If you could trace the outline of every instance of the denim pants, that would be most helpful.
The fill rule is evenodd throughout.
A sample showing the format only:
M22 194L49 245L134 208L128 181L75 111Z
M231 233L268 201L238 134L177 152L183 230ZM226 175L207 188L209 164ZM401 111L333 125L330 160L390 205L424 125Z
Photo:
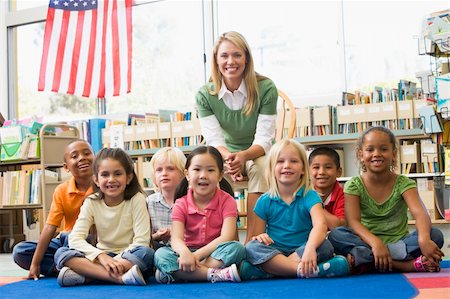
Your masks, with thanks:
M139 246L127 251L121 253L121 258L125 259L134 264L138 266L143 273L145 277L149 277L153 269L154 250L152 248L145 246ZM57 270L60 270L64 267L66 262L71 259L75 257L80 257L84 258L85 254L75 249L72 249L68 247L62 247L57 250L54 258ZM108 255L112 257L117 255L109 251Z
M338 227L330 232L328 238L335 249L336 254L347 256L350 253L354 258L355 262L355 266L368 263L374 263L374 257L370 246L366 243L348 227ZM419 245L417 231L414 231L395 243L390 243L386 244L387 247L393 260L402 261L411 260L420 256L421 252ZM436 243L439 248L442 248L444 241L443 234L438 228L431 228L430 236L432 241Z
M283 250L273 245L275 244L267 245L256 240L252 240L246 245L246 249L247 261L256 266L264 263L268 261L278 254L282 254L286 256L290 255L295 251L300 258L302 256L305 249L305 245L289 250ZM317 248L317 262L320 263L328 260L332 258L334 254L334 250L332 245L329 241L325 239L323 243Z
M57 250L62 247L68 246L68 233L61 233L58 238L54 238L51 240L40 265L40 270L42 275L49 277L56 276L57 274L54 261L54 256ZM15 263L24 269L29 270L31 265L32 259L37 247L38 241L24 241L19 243L14 247L12 255Z
M244 246L240 243L236 241L232 241L219 244L215 250L211 255L211 257L224 263L223 267L229 266L233 264L239 264L245 257L245 250ZM162 272L168 275L173 281L172 273L179 270L178 255L171 247L167 246L158 249L155 253L155 266Z

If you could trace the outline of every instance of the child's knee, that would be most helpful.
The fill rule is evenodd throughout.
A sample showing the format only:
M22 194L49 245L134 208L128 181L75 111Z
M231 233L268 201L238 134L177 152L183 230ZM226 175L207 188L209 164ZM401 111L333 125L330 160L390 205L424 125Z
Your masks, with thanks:
M444 243L444 237L442 231L436 228L432 228L431 231L430 236L432 241L434 241L439 248L442 248Z

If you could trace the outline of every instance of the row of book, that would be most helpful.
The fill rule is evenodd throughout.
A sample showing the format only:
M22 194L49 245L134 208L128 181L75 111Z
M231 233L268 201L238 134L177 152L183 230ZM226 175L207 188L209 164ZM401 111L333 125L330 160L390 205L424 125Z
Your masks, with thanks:
M437 133L442 131L440 118L433 105L426 100L408 100L406 101L391 101L379 103L373 103L355 104L343 106L328 106L296 108L297 128L297 137L316 136L336 134L360 133L370 126L383 126L393 130L405 130L423 127L427 133Z
M3 207L8 206L23 205L36 204L40 204L41 200L40 191L40 178L42 171L41 169L30 169L26 170L22 170L2 172L0 178L0 186L2 190L1 194L1 204Z
M445 151L445 149L442 144L436 144L430 139L421 139L420 141L412 140L404 140L400 148L400 153L401 173L405 174L416 173L439 173L444 167L445 160L443 155Z
M157 148L168 146L175 146L179 147L200 145L203 141L199 119L168 122L162 122L150 123L133 126L114 125L108 128L102 129L102 139L103 147L120 147L126 150L137 150Z
M369 91L362 91L358 90L353 93L347 92L343 92L342 100L341 104L344 106L351 105L368 104L389 102L393 101L414 100L418 100L421 96L421 89L417 88L416 83L412 81L406 80L401 80L397 84L398 88L390 88L375 86Z

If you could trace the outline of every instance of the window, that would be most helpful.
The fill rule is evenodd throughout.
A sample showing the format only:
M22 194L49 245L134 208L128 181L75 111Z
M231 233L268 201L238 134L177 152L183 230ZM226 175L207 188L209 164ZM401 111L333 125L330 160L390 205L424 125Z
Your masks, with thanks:
M20 10L37 7L40 6L48 6L49 2L49 0L14 0L11 2L15 2L14 5L16 6L16 10Z
M309 105L319 104L335 104L342 90L341 83L344 73L342 55L340 2L332 1L327 2L299 1L258 1L256 6L256 1L219 1L218 10L218 20L219 34L231 30L237 31L243 34L252 49L256 71L272 79L280 90L285 91L298 107Z
M93 99L83 99L79 97L49 92L38 92L37 87L42 49L44 27L45 23L42 22L33 24L20 26L15 28L17 40L17 82L18 104L18 119L35 116L44 117L43 122L59 121L73 119L85 119L95 114L95 103Z
M163 1L145 5L133 6L133 49L132 82L131 93L125 96L108 99L107 108L107 113L115 113L127 111L139 111L143 112L154 111L158 109L174 109L191 111L195 104L195 94L204 82L202 6L201 1Z
M422 20L427 14L450 8L449 1L385 1L379 2L373 1L367 2L343 1L345 37L345 48L347 71L346 76L348 90L352 90L372 87L377 84L388 87L394 87L400 79L406 79L417 81L415 77L416 72L422 71L430 68L430 56L419 56L417 37L420 33Z

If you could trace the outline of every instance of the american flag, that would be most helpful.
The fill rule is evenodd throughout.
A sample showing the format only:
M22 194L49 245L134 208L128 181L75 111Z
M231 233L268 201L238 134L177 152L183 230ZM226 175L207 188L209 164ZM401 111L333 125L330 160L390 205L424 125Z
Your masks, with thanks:
M47 90L93 98L101 98L120 95L130 92L131 86L132 21L132 0L50 0L45 28L43 49L38 86L39 91Z

